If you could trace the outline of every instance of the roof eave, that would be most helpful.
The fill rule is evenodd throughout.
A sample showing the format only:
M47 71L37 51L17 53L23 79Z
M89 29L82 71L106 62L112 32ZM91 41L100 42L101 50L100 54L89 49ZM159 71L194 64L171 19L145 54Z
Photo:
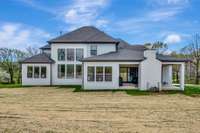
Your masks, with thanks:
M140 59L142 60L82 60L82 62L140 62L144 60L145 59Z
M46 41L50 44L55 43L74 43L72 44L85 43L89 44L92 43L107 43L112 44L116 44L120 43L116 41L117 42L109 42L103 41L105 42L101 41L89 41L91 42L85 41L76 41L78 42L72 41Z

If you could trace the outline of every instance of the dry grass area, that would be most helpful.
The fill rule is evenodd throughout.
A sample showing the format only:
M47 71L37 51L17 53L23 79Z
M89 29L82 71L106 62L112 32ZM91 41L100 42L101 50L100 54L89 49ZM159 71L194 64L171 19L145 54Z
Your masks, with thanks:
M200 133L200 97L191 97L178 94L170 95L131 96L123 92L73 92L72 89L57 89L54 87L50 88L46 87L34 87L32 88L4 89L0 89L0 132L42 132L47 133L62 132L99 133L103 132L106 133L115 133L119 132L132 133Z

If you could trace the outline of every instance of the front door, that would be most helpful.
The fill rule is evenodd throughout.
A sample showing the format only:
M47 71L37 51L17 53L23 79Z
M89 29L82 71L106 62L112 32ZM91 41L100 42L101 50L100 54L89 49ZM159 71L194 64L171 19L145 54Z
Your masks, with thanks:
M138 68L136 67L120 67L120 77L122 81L122 83L130 83L137 84L138 82Z

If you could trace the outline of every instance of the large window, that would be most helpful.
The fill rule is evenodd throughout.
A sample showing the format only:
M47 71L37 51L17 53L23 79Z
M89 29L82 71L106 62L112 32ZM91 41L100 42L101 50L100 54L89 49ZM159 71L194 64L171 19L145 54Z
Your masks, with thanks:
M83 49L82 48L78 48L77 50L76 48L76 61L81 61L83 58Z
M58 78L65 78L65 65L63 64L59 64L58 67Z
M81 64L77 64L76 67L76 78L82 78L82 65Z
M74 64L67 64L67 78L74 78Z
M91 45L90 48L91 51L90 52L91 56L93 56L97 55L97 45Z
M105 67L105 81L112 81L112 67Z
M67 60L70 61L74 61L74 49L67 49Z
M27 78L32 78L33 76L33 67L32 66L28 66L27 69Z
M96 81L103 81L103 67L96 67Z
M40 68L39 66L35 66L34 69L34 78L39 78L39 74Z
M58 61L64 61L65 59L65 49L58 49L57 53L58 51Z
M41 78L46 78L46 75L47 71L46 67L42 66L44 67L41 67Z
M94 81L95 79L94 80L95 76L94 74L95 72L95 67L88 67L88 73L87 80L90 81Z

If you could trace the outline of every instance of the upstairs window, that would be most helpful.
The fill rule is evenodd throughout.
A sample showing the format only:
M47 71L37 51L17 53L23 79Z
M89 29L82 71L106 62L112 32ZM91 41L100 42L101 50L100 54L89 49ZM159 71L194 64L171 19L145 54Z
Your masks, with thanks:
M96 56L97 54L97 45L91 45L90 48L90 55L92 56Z
M58 78L65 78L65 65L63 64L58 64Z
M27 78L32 78L33 76L33 67L32 66L28 66L27 69Z
M41 78L46 78L47 71L46 67L42 66L44 67L41 67Z
M105 81L112 81L112 67L105 67Z
M88 67L88 73L87 80L90 81L94 81L95 79L94 80L95 76L94 73L95 75L95 67Z
M96 81L103 81L103 67L96 67Z
M65 61L65 49L58 49L57 54L58 52L58 61Z
M74 49L67 49L67 61L74 61Z
M39 78L40 67L39 66L35 66L34 69L34 78Z
M76 61L81 61L83 58L83 49L82 48L78 48L77 50L76 48Z

